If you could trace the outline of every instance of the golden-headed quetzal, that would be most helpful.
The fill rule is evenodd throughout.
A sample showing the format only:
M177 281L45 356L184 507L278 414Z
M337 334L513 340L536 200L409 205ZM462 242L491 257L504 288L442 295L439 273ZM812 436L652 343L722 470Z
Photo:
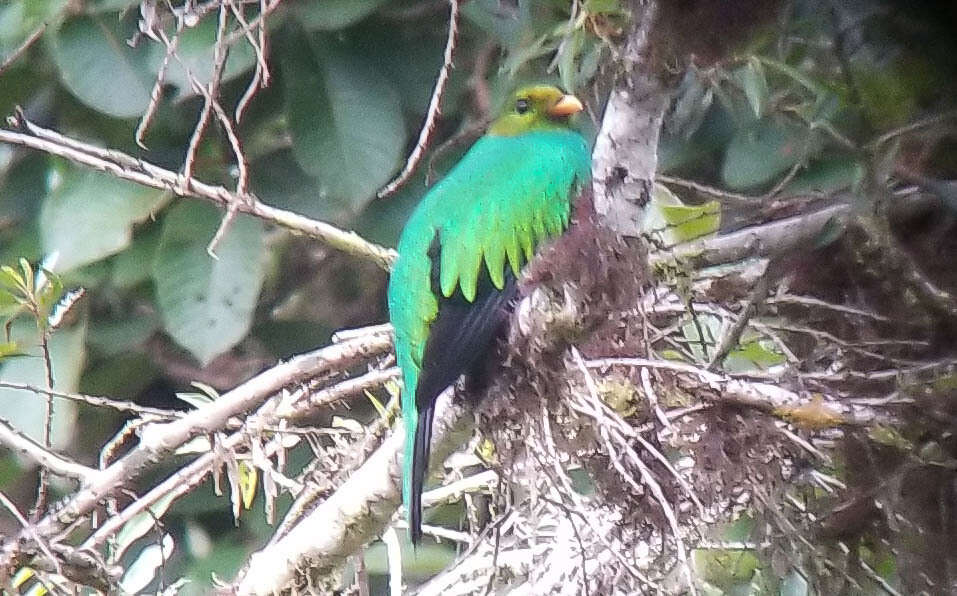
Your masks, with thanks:
M562 234L569 224L574 199L591 180L591 160L584 137L570 127L569 118L583 109L580 100L552 86L540 85L520 88L505 106L505 111L441 181L426 194L405 226L398 245L398 257L391 274L388 292L389 314L394 327L397 360L403 375L402 414L406 430L403 494L413 545L421 540L421 496L428 469L433 416L437 397L463 374L475 373L505 319L508 304L517 294L516 280L523 267L547 241Z

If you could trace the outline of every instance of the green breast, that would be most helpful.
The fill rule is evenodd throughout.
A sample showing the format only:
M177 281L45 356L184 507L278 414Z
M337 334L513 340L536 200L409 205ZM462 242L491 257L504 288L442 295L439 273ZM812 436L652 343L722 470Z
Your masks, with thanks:
M403 371L406 391L413 395L429 327L437 314L438 302L430 287L431 263L427 252L437 232L441 246L440 286L442 295L449 297L458 287L469 302L474 299L480 268L486 266L493 282L499 288L503 287L505 266L509 266L516 275L543 242L560 234L568 226L572 198L590 178L590 156L584 139L576 132L563 129L531 132L509 137L487 135L479 140L447 176L427 193L407 223L398 245L399 256L391 274L388 292L390 315L395 328L397 360Z

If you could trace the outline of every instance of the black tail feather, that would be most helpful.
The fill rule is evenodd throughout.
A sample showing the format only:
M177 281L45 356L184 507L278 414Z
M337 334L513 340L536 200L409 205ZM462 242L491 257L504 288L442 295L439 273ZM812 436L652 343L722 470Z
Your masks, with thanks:
M421 542L422 534L422 493L429 466L430 444L431 440L435 401L433 400L427 407L419 411L413 448L411 472L411 489L409 509L409 522L410 538L413 545L417 545Z

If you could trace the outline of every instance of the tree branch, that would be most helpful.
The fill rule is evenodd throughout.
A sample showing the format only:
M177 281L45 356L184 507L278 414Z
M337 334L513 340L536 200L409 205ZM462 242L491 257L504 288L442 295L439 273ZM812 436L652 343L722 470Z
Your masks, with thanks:
M308 566L315 573L328 572L341 564L361 547L381 534L400 505L401 452L405 441L401 421L382 445L334 492L279 540L252 556L246 569L241 572L234 585L235 595L267 595L282 590L292 582L298 570ZM439 401L433 425L432 463L441 463L465 440L474 420L471 406L451 404L449 391Z
M39 150L147 187L172 192L180 196L207 200L223 206L238 205L237 210L276 224L289 230L321 241L338 250L372 261L387 271L395 258L395 251L367 241L354 232L343 230L324 222L311 219L293 212L265 205L252 194L238 195L221 186L207 184L193 178L185 178L179 174L115 150L104 149L69 138L29 122L21 112L7 121L21 132L0 128L0 141Z
M168 422L150 424L142 430L139 444L107 468L99 471L59 509L49 514L32 528L42 537L49 537L95 508L99 502L158 464L189 440L198 435L215 433L226 428L232 418L253 408L288 385L302 383L323 373L345 369L386 350L391 346L391 334L378 333L335 344L294 358L287 362L279 364L222 395L216 400L189 412L181 418ZM17 547L17 541L10 541L4 548L0 557L0 567L8 563ZM31 535L22 531L20 539L30 541Z
M73 461L68 458L58 455L24 435L15 430L11 424L4 419L0 417L0 443L18 453L27 457L39 466L59 476L70 478L78 481L84 485L94 482L99 471Z
M609 228L624 236L639 237L644 207L649 200L657 164L657 148L662 117L666 106L665 97L647 59L650 32L653 26L657 10L656 2L632 1L632 29L622 55L616 62L618 76L606 108L593 152L593 169L596 210Z
M411 178L427 149L438 118L441 113L441 103L453 64L453 60L458 33L459 9L459 0L449 0L450 10L448 35L444 53L444 61L436 81L428 109L426 119L421 129L419 137L415 147L399 175L377 193L377 198L384 198L393 194Z

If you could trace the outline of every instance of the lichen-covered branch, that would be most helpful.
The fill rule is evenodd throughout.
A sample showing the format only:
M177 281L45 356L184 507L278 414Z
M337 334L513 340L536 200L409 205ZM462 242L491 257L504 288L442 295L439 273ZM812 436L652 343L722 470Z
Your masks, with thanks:
M391 347L391 336L387 332L363 336L301 355L267 370L209 403L169 422L149 424L142 429L139 443L125 455L109 466L88 477L86 483L61 506L35 524L31 530L41 537L49 537L91 511L103 500L125 487L134 479L163 461L179 447L197 435L214 433L226 428L231 419L251 410L285 387L301 383L327 372L343 370ZM5 545L0 558L0 566L8 561L16 548L16 540ZM31 535L25 531L21 538L28 541Z
M666 97L651 69L648 58L649 35L653 27L658 3L633 1L631 5L633 22L631 32L619 58L614 63L617 73L613 90L607 104L593 152L593 171L596 209L606 226L624 236L639 237L644 207L650 199L652 185L657 165L657 148L663 113L666 106Z
M322 576L335 569L367 543L381 535L398 508L401 500L400 491L401 457L404 433L400 422L383 444L341 486L278 541L253 555L233 586L237 595L268 595L290 586L299 570ZM451 403L449 391L440 400L433 425L432 461L439 464L464 441L471 429L474 418L470 407Z

